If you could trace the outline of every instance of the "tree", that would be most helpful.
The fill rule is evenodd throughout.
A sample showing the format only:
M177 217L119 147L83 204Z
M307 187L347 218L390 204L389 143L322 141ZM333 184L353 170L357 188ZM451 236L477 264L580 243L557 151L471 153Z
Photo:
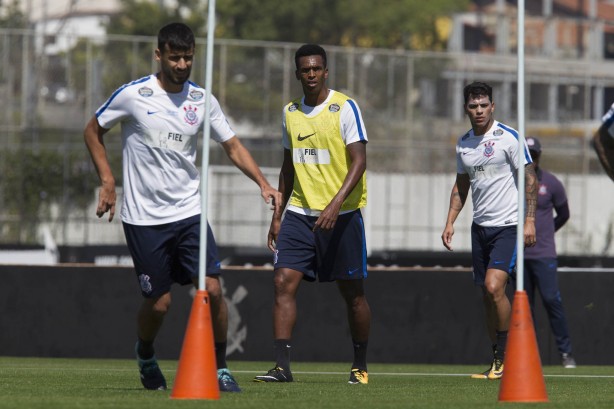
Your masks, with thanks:
M469 7L470 0L431 0L427 1L409 0L311 0L307 7L297 7L296 3L273 0L226 0L216 3L216 37L221 38L297 42L313 42L330 45L433 50L444 50L447 40L446 22L453 13L465 10ZM153 1L124 0L122 12L112 17L108 27L108 33L150 36L155 35L160 27L171 21L182 21L190 25L199 37L206 36L205 22L207 14L206 1L178 0L176 8L166 8Z
M217 36L224 38L253 39L277 41L314 42L325 44L349 46L436 50L444 48L447 40L443 31L444 21L453 13L467 9L470 0L430 0L426 2L413 0L380 0L376 2L371 0L312 0L308 7L296 7L295 3L270 0L226 0L217 6L218 20Z
M155 36L161 27L173 21L183 22L187 24L194 30L196 35L203 35L202 27L206 17L206 10L202 4L204 2L195 2L192 0L177 0L178 7L172 8L160 6L159 2L138 0L124 0L121 12L111 17L107 27L107 34L119 34L145 36Z
M6 6L6 11L4 16L0 16L0 28L25 28L29 25L26 17L21 10L20 0L13 0L8 4Z
M40 221L49 210L50 203L57 202L61 198L63 173L62 168L62 153L51 151L40 152L36 153L28 149L21 149L17 151L4 150L3 173L4 211L9 214L17 216L19 223L8 227L5 234L17 242L28 243L36 242L36 232Z

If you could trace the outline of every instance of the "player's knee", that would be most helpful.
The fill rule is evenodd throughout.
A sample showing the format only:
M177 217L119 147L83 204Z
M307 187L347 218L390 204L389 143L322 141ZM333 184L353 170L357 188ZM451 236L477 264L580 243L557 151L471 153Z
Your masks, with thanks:
M285 275L281 274L275 274L273 281L274 283L275 294L278 295L283 294L286 292L286 288L288 283L287 277Z
M206 277L206 288L210 299L214 302L218 302L222 297L222 291L220 283L218 277Z
M153 313L160 315L164 315L170 310L171 302L171 297L169 292L160 297L155 299L149 300L150 308Z
M500 297L505 296L505 288L498 285L498 283L490 281L486 281L484 285L483 290L483 294L486 299L490 301L497 301Z
M274 276L273 283L274 281L274 288L276 296L285 296L290 295L295 293L296 288L298 285L295 275L291 274L286 270L277 270Z

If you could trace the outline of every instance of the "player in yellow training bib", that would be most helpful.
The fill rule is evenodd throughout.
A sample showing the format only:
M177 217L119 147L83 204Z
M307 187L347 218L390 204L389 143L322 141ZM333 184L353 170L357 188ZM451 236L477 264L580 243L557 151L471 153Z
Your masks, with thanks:
M295 54L296 76L301 83L304 96L293 101L283 109L282 143L284 148L284 159L280 175L279 189L283 197L281 209L274 214L268 237L269 248L275 253L274 265L275 273L274 342L276 365L264 375L256 376L254 380L262 382L293 382L289 355L292 331L296 320L296 294L301 281L335 281L346 304L354 351L354 356L349 379L350 384L368 384L366 357L371 316L363 285L367 272L365 234L361 208L366 205L366 152L367 136L359 107L351 98L326 86L328 75L326 51L318 45L308 44L299 48ZM286 213L282 222L282 212L287 204Z

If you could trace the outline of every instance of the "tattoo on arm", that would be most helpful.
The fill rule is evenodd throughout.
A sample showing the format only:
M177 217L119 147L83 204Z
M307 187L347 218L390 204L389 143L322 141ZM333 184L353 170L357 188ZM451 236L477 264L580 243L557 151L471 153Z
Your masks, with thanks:
M537 177L534 166L531 164L525 167L525 189L526 211L526 217L535 217L536 210L537 204L537 187L538 189Z
M462 194L458 191L454 191L451 196L450 205L451 208L458 211L462 210L463 207L466 200L466 194Z

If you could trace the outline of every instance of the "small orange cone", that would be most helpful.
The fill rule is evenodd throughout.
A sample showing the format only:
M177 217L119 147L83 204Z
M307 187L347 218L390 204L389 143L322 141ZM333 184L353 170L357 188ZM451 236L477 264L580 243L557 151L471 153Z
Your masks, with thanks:
M518 402L548 402L547 396L535 331L528 299L526 292L518 290L515 294L512 307L512 314L504 362L504 371L501 381L499 396L499 401Z
M198 290L195 295L182 348L173 389L170 398L175 399L219 399L220 393L218 385L211 317L208 292L204 290Z

